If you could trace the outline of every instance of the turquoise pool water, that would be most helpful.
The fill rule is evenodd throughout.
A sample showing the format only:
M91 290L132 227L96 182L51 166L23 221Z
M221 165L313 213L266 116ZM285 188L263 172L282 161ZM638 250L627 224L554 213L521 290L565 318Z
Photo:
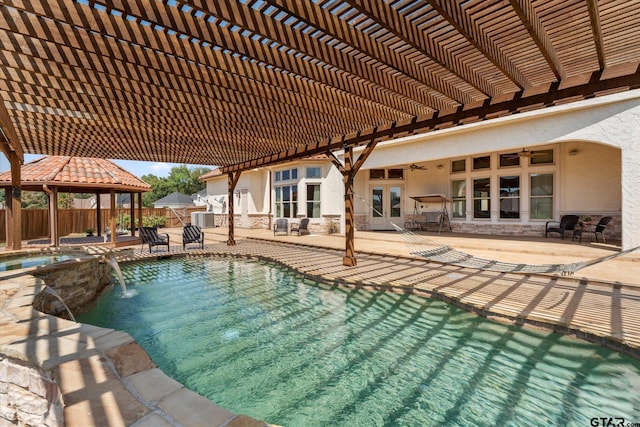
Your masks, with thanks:
M6 271L26 268L50 264L75 258L71 255L51 254L46 254L28 255L21 256L0 258L0 271Z
M538 330L494 323L438 301L406 295L339 288L308 281L284 269L257 262L203 258L197 259L168 259L122 266L127 285L140 293L132 299L118 298L118 288L103 297L95 310L81 317L79 321L127 331L141 344L165 373L227 409L283 426L590 426L591 418L622 417L628 422L640 422L640 361L593 344Z

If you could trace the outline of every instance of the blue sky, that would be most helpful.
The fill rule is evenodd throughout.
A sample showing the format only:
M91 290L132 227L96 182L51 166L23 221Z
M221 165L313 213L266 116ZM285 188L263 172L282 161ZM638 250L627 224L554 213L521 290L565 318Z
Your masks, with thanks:
M167 177L174 166L179 166L182 164L171 163L149 162L122 160L112 160L112 161L131 173L140 178L144 175L151 174L160 177ZM4 155L0 153L0 173L10 169L8 161ZM43 156L37 155L25 154L25 164ZM201 165L187 165L190 167L196 167ZM214 168L211 166L204 166L210 168Z

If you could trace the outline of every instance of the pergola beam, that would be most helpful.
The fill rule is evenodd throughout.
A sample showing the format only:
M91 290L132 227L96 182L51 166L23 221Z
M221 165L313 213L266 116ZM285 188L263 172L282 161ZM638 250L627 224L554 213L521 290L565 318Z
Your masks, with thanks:
M451 100L461 103L473 101L470 96L446 80L438 80L431 74L425 72L426 67L416 64L415 58L410 60L393 49L359 31L352 25L316 4L312 3L303 3L296 0L265 0L270 4L281 9L307 23L314 22L323 24L320 29L327 34L345 44L357 44L360 50L371 58L381 58L380 62L386 66L395 69L424 86L432 88Z
M404 135L416 133L423 133L489 119L552 106L570 100L585 99L595 97L602 93L609 93L616 90L628 90L640 87L640 66L636 65L636 71L631 74L603 80L603 76L607 70L594 72L590 76L587 83L567 87L563 87L561 83L556 85L557 89L542 93L526 96L526 92L521 91L511 100L493 103L487 102L478 107L466 109L459 109L448 114L435 114L431 116L419 118L415 117L409 121L400 123L395 122L388 126L378 127L354 134L337 137L298 147L279 153L221 168L221 172L226 173L245 170L273 164L286 162L313 155L343 149L345 145L354 147L362 145L373 139L380 140L393 138L398 135Z
M464 16L465 12L460 7L459 3L446 0L428 0L428 3L461 34L487 58L506 76L515 84L523 90L531 85L528 80L509 59L506 55L502 53L476 25Z
M604 43L602 34L602 30L599 13L598 6L598 0L586 0L587 5L589 14L596 52L600 69L604 69L606 65L604 51Z
M556 77L558 81L562 80L564 76L561 63L554 48L552 43L535 12L530 0L510 0L511 5L540 51L544 57L550 68Z
M1 135L0 144L0 148L8 159L13 153L21 164L24 160L24 154L21 146L19 142L18 136L3 100L0 96L0 131Z
M460 79L488 97L496 94L487 82L479 78L470 67L460 64L453 56L449 50L438 50L432 38L424 36L422 32L414 26L408 24L402 16L387 2L377 2L373 3L369 0L347 0L348 3L362 14L383 26L396 37L445 69L450 67L450 71ZM439 58L436 52L443 57Z

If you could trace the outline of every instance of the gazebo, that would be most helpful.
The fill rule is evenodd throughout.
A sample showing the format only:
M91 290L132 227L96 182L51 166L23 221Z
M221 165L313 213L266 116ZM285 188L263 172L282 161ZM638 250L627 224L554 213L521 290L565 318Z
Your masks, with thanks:
M96 214L97 234L101 236L103 229L111 228L111 245L116 246L116 193L129 193L131 197L130 213L131 221L131 236L135 236L135 224L141 224L142 216L142 192L151 191L151 186L107 159L63 156L46 156L25 164L20 167L21 181L21 190L34 191L44 191L48 196L49 204L50 232L51 244L59 247L60 241L58 226L58 193L91 193L96 194ZM100 212L100 194L110 194L110 223L103 227ZM11 200L12 183L10 170L0 174L0 186L6 190L6 199ZM138 195L138 212L136 217L134 198L134 194ZM7 216L7 237L11 236L9 230L11 225Z

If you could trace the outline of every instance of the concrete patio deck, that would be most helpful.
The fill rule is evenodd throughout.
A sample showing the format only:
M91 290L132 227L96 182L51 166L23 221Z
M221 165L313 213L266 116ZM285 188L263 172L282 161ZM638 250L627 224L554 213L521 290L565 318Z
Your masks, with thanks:
M619 242L606 244L591 242L585 239L581 244L570 239L496 236L443 232L442 234L432 233L423 233L419 239L449 246L478 257L512 263L541 264L564 264L589 261L616 254L620 251ZM574 277L633 286L640 286L640 248L639 250L608 261L590 266L575 273ZM423 259L410 254L410 247L401 233L395 232L355 231L355 245L356 253L373 253L395 257L399 256ZM235 228L235 240L247 239L299 244L339 250L344 251L345 243L343 235L319 235L313 234L305 236L289 235L274 236L272 231L264 229L251 229ZM226 227L204 229L206 244L227 242L228 231ZM182 245L181 228L167 228L162 230L170 235L172 245Z
M205 229L205 250L192 244L182 251L181 229L161 229L171 236L171 254L177 256L202 256L213 254L264 259L294 268L306 276L347 286L361 286L400 292L408 291L445 300L480 315L511 323L537 326L576 336L640 357L640 253L635 252L580 270L572 277L491 272L440 264L409 255L409 248L398 233L356 232L357 267L342 266L344 237L339 235L275 236L268 230L236 229L236 246L226 246L227 228ZM8 374L11 370L5 356L24 361L46 372L61 383L65 422L69 426L111 425L156 426L202 425L235 426L264 426L265 422L232 413L191 392L159 371L145 353L126 333L75 323L37 312L31 306L34 294L42 287L31 275L0 281L0 372ZM544 263L565 263L595 259L616 253L619 247L548 239L516 239L446 233L427 237L477 256L509 262ZM154 248L153 253L137 244L121 262L167 255L165 250ZM93 251L109 251L106 246Z

